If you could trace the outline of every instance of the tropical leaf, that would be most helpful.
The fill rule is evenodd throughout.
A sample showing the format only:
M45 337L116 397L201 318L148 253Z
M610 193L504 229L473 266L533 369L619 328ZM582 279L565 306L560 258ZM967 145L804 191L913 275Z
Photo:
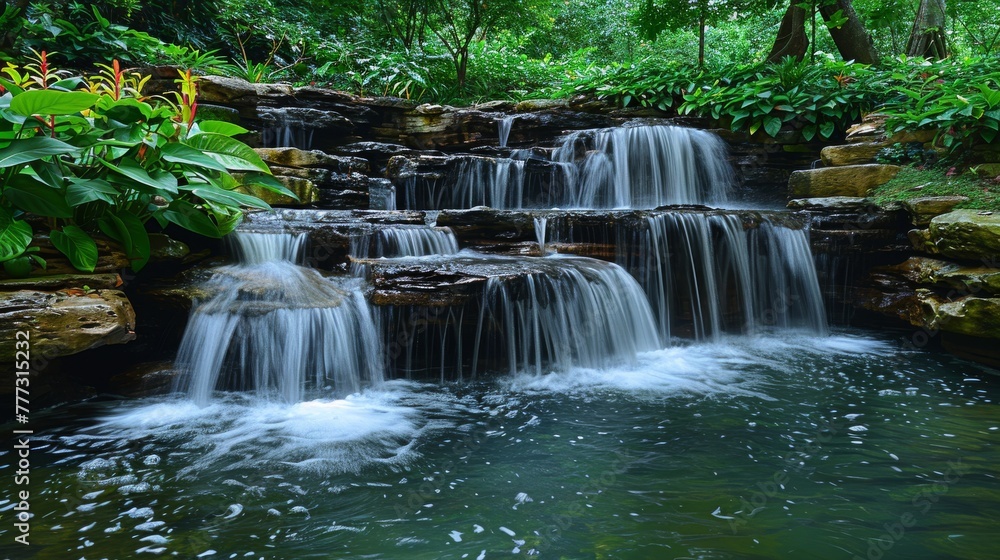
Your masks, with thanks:
M204 152L231 171L257 171L269 173L269 168L252 148L239 141L217 133L201 133L188 138L184 143L192 148Z
M8 146L0 150L0 168L10 167L38 160L49 156L66 154L76 152L78 148L59 140L49 137L39 136L30 138L13 140Z
M125 211L121 211L116 214L110 214L99 220L98 224L101 231L121 244L130 260L133 271L138 272L147 264L150 256L150 241L142 221L135 215Z
M0 262L14 258L22 254L31 242L32 238L32 228L27 222L20 220L15 220L6 209L0 208Z
M61 231L53 230L50 235L50 239L53 245L68 258L73 266L82 272L93 272L98 260L98 250L95 242L86 232L77 226L67 225Z
M78 113L90 108L96 103L100 96L91 93L79 91L64 91L49 89L41 89L37 90L27 90L14 97L10 104L11 111L22 116L45 115L66 115Z

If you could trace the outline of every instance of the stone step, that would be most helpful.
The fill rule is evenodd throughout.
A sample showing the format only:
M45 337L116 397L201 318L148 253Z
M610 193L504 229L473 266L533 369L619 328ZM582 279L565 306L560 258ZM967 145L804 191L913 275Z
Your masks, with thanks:
M800 198L833 197L845 196L850 197L865 197L875 188L894 178L901 168L897 165L866 164L795 171L791 175L789 181L789 197L795 199Z
M858 143L824 147L820 154L823 164L828 167L875 163L875 158L878 152L885 147L883 144L874 142L860 142Z

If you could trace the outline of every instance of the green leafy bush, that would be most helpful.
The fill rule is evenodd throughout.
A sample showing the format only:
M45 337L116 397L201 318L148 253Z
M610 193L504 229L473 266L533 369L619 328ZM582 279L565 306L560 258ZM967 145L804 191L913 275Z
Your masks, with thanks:
M93 271L99 253L93 236L100 233L121 244L136 271L142 268L150 256L146 224L151 218L162 228L171 223L205 236L220 237L240 224L243 207L269 208L262 200L244 193L230 171L240 171L245 182L294 197L271 177L267 167L252 149L231 137L246 130L228 123L210 121L194 122L197 109L195 79L189 71L181 74L176 103L144 97L140 91L148 78L123 73L117 60L90 78L64 76L50 67L44 50L34 63L21 67L11 64L2 70L0 109L0 263L24 255L33 239L33 224L44 226L52 243L81 271Z
M879 110L888 116L887 125L892 132L926 129L938 131L934 142L953 151L981 142L992 143L1000 133L1000 67L993 58L950 60L933 63L924 60L900 57L889 71L890 91L897 92L882 104Z

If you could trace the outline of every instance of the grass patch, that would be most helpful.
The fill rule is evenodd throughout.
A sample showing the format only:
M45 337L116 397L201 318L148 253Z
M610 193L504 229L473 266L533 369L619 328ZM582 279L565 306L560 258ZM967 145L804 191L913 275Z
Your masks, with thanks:
M902 168L896 177L873 191L868 197L877 203L906 200L911 198L954 195L967 196L969 200L958 205L957 208L983 209L996 210L1000 209L1000 185L994 180L985 180L970 170L960 174L951 174L950 170L942 167L921 168L911 165Z

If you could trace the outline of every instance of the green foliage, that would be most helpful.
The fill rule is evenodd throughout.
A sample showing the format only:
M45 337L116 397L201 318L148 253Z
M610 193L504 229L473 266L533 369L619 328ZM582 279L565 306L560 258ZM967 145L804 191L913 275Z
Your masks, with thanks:
M38 51L44 50L59 52L67 61L86 62L103 59L110 53L115 53L120 59L130 62L140 62L154 56L163 45L162 41L144 32L134 30L124 25L115 24L101 14L95 5L73 2L68 5L64 16L49 10L46 4L36 4L29 13L23 30L25 34L24 44L27 49Z
M573 90L577 92L592 92L602 97L616 99L624 106L639 105L667 111L673 108L680 114L706 117L728 125L733 131L746 131L753 135L761 131L773 138L786 125L800 130L806 139L828 138L861 116L862 111L870 109L868 85L872 72L864 66L824 59L821 65L787 59L779 64L765 65L740 65L717 68L698 68L691 65L673 64L650 67L643 65L616 71L608 75L600 74L582 79Z
M887 126L892 131L928 129L938 131L934 142L953 151L981 142L992 143L1000 133L1000 68L994 59L981 59L949 60L932 63L920 59L913 60L900 57L890 71L890 86L897 94L886 100L880 110L889 116Z
M0 262L15 259L31 252L32 224L46 226L51 242L81 271L93 271L99 255L93 235L101 233L121 244L136 271L142 268L150 257L146 223L151 220L163 227L170 223L216 238L232 230L242 220L242 207L269 208L265 202L244 193L229 171L249 171L246 182L295 197L267 176L268 168L251 148L229 136L245 130L226 123L194 122L197 109L195 80L189 72L180 74L177 103L146 98L140 93L147 78L123 73L118 62L87 78L67 79L51 70L44 50L35 63L20 67L11 64L4 68L0 84L4 92L0 101Z
M807 140L831 137L859 118L862 113L876 110L887 115L890 131L929 129L938 131L938 144L953 151L978 143L995 141L1000 134L1000 67L994 58L954 59L935 63L902 57L886 61L881 69L821 57L815 64L787 59L776 65L739 65L699 68L689 64L665 63L654 59L628 68L600 71L583 77L561 90L561 94L588 93L615 100L626 106L641 106L710 118L735 130L774 136L784 128L799 130Z

